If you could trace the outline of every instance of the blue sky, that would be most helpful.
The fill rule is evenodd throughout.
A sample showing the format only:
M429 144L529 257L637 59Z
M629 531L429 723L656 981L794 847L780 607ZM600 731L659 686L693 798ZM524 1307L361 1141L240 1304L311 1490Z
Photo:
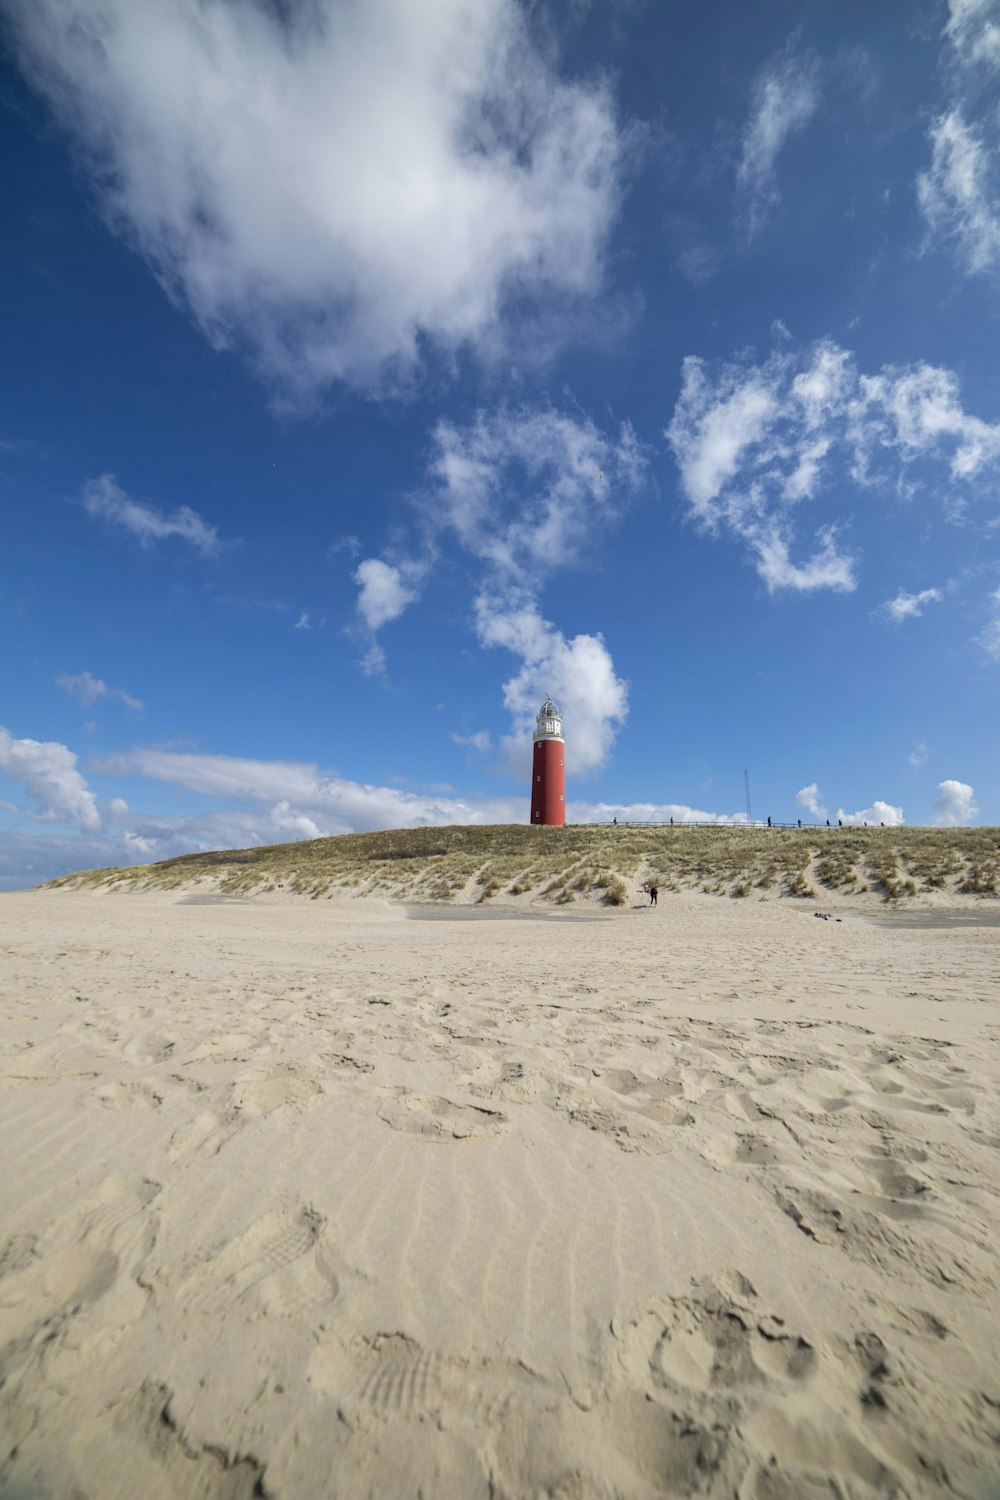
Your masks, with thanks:
M1000 822L1000 380L998 376L1000 253L1000 3L984 0L678 5L410 0L1 0L2 396L0 411L0 885L11 889L75 868L359 829L439 822L527 821L530 725L547 692L565 714L570 819L740 815L749 767L755 816L948 824Z

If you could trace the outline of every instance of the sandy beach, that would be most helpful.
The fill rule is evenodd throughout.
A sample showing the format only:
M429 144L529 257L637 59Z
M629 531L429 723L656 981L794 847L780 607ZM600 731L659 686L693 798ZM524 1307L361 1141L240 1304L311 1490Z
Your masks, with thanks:
M321 1497L737 1497L750 1500L1000 1494L1000 1056L1000 926L938 919L925 925L838 906L839 921L817 921L810 903L672 895L655 908L432 921L383 900L54 892L0 896L0 1139L0 1319L3 1500L240 1500Z

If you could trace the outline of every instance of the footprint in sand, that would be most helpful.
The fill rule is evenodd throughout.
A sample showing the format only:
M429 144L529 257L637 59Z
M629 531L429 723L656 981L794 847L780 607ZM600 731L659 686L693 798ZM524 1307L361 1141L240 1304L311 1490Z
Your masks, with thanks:
M206 1111L178 1128L171 1137L168 1150L168 1160L175 1162L194 1153L206 1151L216 1155L240 1127L235 1116L229 1117Z
M312 1107L320 1101L322 1091L318 1082L300 1069L282 1064L269 1068L257 1068L245 1070L236 1076L231 1095L233 1105L247 1115L264 1115L283 1108L301 1111Z
M373 1336L360 1336L347 1345L335 1339L317 1346L310 1363L310 1380L317 1391L336 1394L341 1409L367 1411L382 1417L424 1420L445 1414L492 1427L515 1407L526 1413L555 1408L566 1398L564 1388L528 1371L522 1364L501 1359L468 1359L422 1348L417 1341L401 1333L378 1333Z
M121 1331L140 1317L147 1295L134 1281L156 1239L157 1215L148 1207L160 1192L160 1185L143 1179L107 1178L95 1195L54 1221L41 1236L10 1240L0 1256L0 1342L54 1338L69 1321L84 1317L97 1302L102 1302L102 1328L91 1340L78 1336L77 1350L88 1356L114 1343Z
M183 1307L199 1314L221 1313L238 1303L250 1317L289 1316L334 1302L340 1287L329 1250L323 1239L323 1218L309 1207L264 1216L240 1236L224 1245L194 1268L179 1286L178 1301Z
M449 1100L442 1097L403 1096L384 1100L378 1111L380 1118L393 1129L443 1142L459 1140L484 1139L503 1135L509 1127L506 1116L499 1110Z
M151 1084L140 1082L118 1082L104 1085L95 1090L91 1096L107 1108L144 1109L151 1110L160 1108L164 1099Z
M171 1391L162 1385L149 1382L127 1393L89 1423L84 1424L67 1440L75 1471L86 1481L86 1494L100 1494L103 1500L131 1500L140 1495L146 1500L162 1500L181 1495L187 1500L251 1500L265 1494L262 1466L254 1459L234 1451L229 1437L211 1447L178 1425L173 1413Z
M659 1389L682 1387L704 1392L778 1382L800 1383L806 1380L816 1364L816 1353L805 1339L786 1328L781 1318L756 1309L753 1288L745 1278L736 1273L730 1277L702 1282L691 1297L676 1299L640 1324L637 1331L652 1384Z

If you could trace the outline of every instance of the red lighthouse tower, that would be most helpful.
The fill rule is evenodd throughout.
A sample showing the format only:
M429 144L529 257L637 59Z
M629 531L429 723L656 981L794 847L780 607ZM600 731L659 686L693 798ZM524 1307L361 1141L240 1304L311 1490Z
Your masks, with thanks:
M531 821L533 825L565 826L565 751L560 713L551 699L547 698L538 715L533 748Z

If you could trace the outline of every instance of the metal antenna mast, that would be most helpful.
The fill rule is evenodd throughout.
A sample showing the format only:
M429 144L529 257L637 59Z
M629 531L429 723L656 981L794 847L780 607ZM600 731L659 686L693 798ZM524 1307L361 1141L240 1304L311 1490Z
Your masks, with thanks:
M750 787L748 769L745 768L744 774L746 807L746 812L748 824L752 824L752 817L751 802Z

